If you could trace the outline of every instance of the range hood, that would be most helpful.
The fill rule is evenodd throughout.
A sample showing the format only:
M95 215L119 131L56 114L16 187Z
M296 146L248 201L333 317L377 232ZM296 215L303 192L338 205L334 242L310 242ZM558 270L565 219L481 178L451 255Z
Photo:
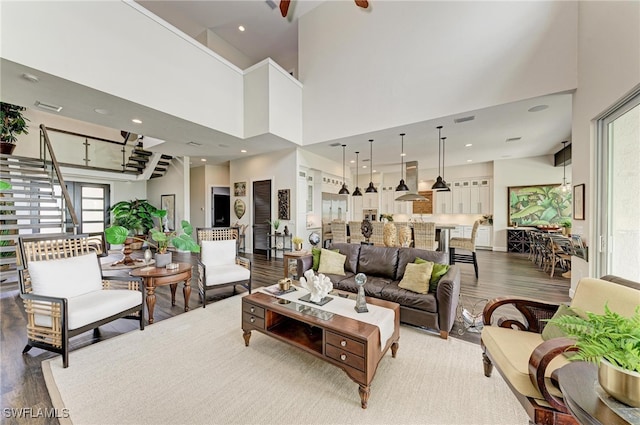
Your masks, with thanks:
M405 163L405 183L410 191L394 199L397 201L423 201L428 200L423 196L417 193L418 185L418 161L410 161Z

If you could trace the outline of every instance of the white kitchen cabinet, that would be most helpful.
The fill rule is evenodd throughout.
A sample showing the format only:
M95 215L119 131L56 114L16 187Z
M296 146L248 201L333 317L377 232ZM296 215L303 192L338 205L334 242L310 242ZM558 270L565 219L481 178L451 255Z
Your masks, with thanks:
M450 191L446 192L440 191L435 192L435 214L449 214L453 213L452 206L452 192Z
M476 248L492 248L492 238L493 230L492 226L479 226L476 236Z
M452 184L452 209L454 214L467 214L471 213L470 202L470 195L471 191L470 186L470 181L454 181Z

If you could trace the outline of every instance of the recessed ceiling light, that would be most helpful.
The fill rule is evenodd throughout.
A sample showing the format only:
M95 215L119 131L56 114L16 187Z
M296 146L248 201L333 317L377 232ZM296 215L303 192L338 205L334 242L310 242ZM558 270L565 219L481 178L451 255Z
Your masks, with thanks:
M401 153L402 158L403 157L406 156L406 153L402 152L404 153Z
M30 82L35 83L39 82L39 81L38 77L32 74L28 73L23 73L22 76L22 78Z
M47 104L39 101L35 101L35 106L42 109L53 112L60 112L63 108L62 106L51 104Z
M532 107L527 110L530 112L536 112L544 110L550 107L547 105L538 105L533 107Z
M464 147L470 147L474 145L470 143L469 143L464 145L466 146Z
M242 25L241 24L238 28L239 31L243 32L245 31L245 27Z
M374 173L376 173L378 171L374 169L374 170L371 171Z
M207 160L208 159L202 158L201 157L201 162L206 162Z
M97 108L93 111L99 114L105 115L109 115L112 113L109 110L101 108Z
M247 150L243 149L239 152L243 153L247 153Z
M350 160L350 163L355 163L355 160Z
M474 160L470 159L467 159L466 162L471 162Z
M363 165L362 168L365 169L368 167L365 165Z
M472 115L470 116L456 118L454 119L454 123L461 123L474 120L475 118L476 117Z
M136 119L132 119L132 122L138 124L142 124L142 121L140 119L134 118Z

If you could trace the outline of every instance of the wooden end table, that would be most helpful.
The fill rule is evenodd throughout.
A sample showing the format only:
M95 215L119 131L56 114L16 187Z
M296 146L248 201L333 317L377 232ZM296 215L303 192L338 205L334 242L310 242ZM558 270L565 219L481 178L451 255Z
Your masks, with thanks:
M308 251L287 251L283 253L284 265L284 276L285 278L289 277L289 260L297 259L297 258L309 255L312 254Z
M147 291L146 300L149 324L155 323L153 315L156 301L155 288L159 286L170 285L172 297L171 298L172 306L176 306L175 297L178 282L184 282L183 292L184 298L184 312L189 311L189 299L191 292L192 265L189 263L178 263L178 268L174 269L167 269L163 267L146 267L135 269L130 272L130 276L139 277L143 279Z

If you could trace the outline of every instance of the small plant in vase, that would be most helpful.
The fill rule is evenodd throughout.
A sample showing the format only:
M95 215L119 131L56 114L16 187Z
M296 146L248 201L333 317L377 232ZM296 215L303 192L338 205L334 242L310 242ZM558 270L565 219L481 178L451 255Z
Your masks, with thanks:
M560 221L560 225L563 229L563 235L568 236L571 234L572 221L568 218L564 218Z
M640 307L636 307L634 316L626 317L611 311L605 304L605 313L601 315L587 312L585 317L565 315L550 320L548 324L554 324L570 337L576 340L577 353L569 359L592 362L599 365L598 380L603 389L614 398L633 407L640 407L640 391L633 390L640 388Z
M280 233L278 230L280 226L281 223L279 219L276 219L272 221L271 220L267 220L267 223L271 226L272 226L274 230L274 234L278 234Z
M303 240L301 237L295 236L292 239L292 243L295 251L301 251L302 249Z

